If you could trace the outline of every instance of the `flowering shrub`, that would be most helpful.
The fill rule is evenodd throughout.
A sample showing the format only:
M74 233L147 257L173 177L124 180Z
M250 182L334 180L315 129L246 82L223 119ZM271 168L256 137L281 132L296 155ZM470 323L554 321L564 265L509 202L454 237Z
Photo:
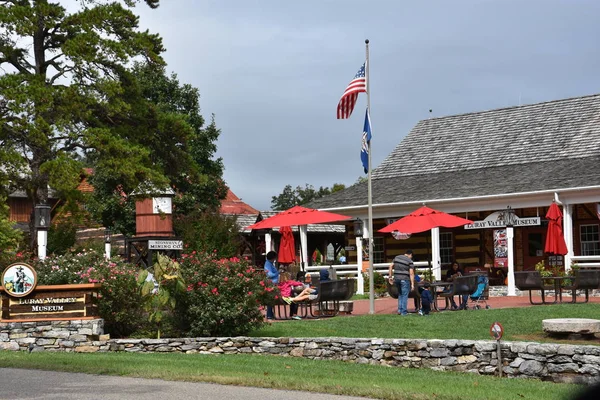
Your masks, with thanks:
M222 259L217 259L208 254L192 252L188 254L183 254L180 261L181 271L187 286L186 290L178 304L178 308L183 330L190 336L236 336L248 334L251 330L260 327L264 321L262 310L263 305L272 303L279 295L278 289L266 278L262 269L254 269L247 261L238 258Z
M42 261L36 260L34 266L38 275L38 284L46 285L90 283L101 283L98 305L100 316L104 319L106 331L114 336L126 336L138 329L143 322L142 297L138 289L136 278L138 272L136 267L117 258L106 260L101 252L90 250L74 253L68 253L62 256L51 256Z

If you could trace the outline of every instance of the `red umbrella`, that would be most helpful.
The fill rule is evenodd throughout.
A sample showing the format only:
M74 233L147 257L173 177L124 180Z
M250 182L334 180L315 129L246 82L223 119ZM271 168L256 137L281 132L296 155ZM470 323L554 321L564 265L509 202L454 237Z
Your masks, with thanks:
M411 233L417 233L426 231L436 227L455 227L467 224L472 224L473 221L435 210L425 206L424 206L415 211L387 226L379 230L379 232L389 232L398 231L406 234Z
M323 223L346 220L351 219L351 217L333 213L307 208L300 206L295 206L271 217L256 223L247 227L247 229L266 229L276 227L296 225L303 225Z
M288 264L294 262L296 258L295 255L295 242L292 230L289 226L282 226L279 230L281 237L277 259L278 259L279 263Z
M562 214L558 206L555 202L552 202L546 215L546 219L549 221L548 226L544 251L551 254L558 255L566 255L568 251L563 235L562 220Z

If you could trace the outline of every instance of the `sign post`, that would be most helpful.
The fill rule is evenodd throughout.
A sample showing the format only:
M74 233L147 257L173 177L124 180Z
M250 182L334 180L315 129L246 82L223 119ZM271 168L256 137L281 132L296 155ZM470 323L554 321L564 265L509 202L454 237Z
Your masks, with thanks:
M492 337L496 340L497 345L496 347L497 351L498 369L498 373L499 377L502 377L502 365L501 346L500 341L503 335L504 331L502 325L498 322L494 322L490 328L490 333Z

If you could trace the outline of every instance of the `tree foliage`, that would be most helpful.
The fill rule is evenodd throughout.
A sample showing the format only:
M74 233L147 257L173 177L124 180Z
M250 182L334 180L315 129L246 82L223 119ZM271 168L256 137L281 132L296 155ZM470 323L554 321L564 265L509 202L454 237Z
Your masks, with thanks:
M337 183L334 183L331 188L322 186L317 190L312 185L306 184L304 187L298 186L293 190L291 185L286 185L283 190L282 193L277 196L272 196L271 204L271 208L276 211L282 211L290 208L296 205L303 205L308 203L313 200L336 192L345 189L345 185Z
M131 199L123 197L144 181L159 187L173 186L184 195L177 198L179 210L214 207L225 194L221 160L212 160L219 131L213 122L203 130L197 90L188 85L180 85L175 76L166 76L161 55L164 50L159 36L140 29L133 8L139 2L134 0L83 0L67 10L59 1L0 0L0 67L4 72L0 77L0 159L12 187L24 190L33 204L48 202L49 187L55 189L65 205L81 202L83 198L77 190L82 165L95 168L93 183L98 193L90 208L108 226L120 226L126 234L132 231ZM158 7L159 0L144 0L152 8Z

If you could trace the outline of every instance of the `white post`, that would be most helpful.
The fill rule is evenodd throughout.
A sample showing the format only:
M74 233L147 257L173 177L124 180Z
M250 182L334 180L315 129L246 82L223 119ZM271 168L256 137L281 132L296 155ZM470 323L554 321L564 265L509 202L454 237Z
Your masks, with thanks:
M267 253L272 250L272 240L271 233L265 233L265 252Z
M440 252L439 233L439 227L434 227L436 228L431 229L431 235L432 257L432 270L435 280L441 280L441 257Z
M513 244L514 236L514 229L511 225L506 227L507 239L508 273L508 296L516 296L515 280L514 269L514 242Z
M111 257L111 244L110 242L106 242L105 245L105 257L108 261Z
M47 244L48 232L46 229L38 229L37 235L38 247L38 258L43 261L46 257Z
M308 258L307 235L307 225L300 225L299 228L301 247L302 264L303 266L302 270L305 271L307 270L308 262Z
M356 237L357 264L357 294L364 294L364 279L362 271L362 265L363 261L362 256L362 237Z
M568 251L568 253L564 256L564 260L565 272L569 272L571 269L571 260L574 255L573 248L573 227L572 208L572 204L563 204L563 234Z

